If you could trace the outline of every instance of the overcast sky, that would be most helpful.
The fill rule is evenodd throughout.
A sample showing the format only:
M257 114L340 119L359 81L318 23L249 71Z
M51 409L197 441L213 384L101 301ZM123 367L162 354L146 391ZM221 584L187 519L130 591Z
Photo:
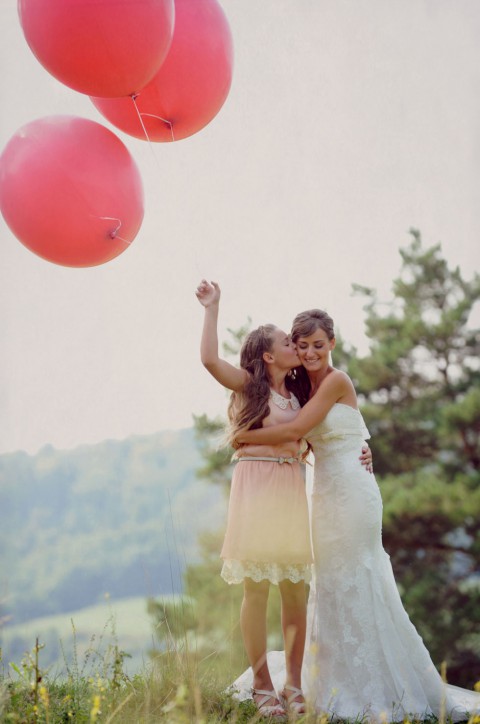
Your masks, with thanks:
M344 338L366 351L361 300L350 295L353 282L377 288L383 300L390 299L391 283L400 270L399 247L409 244L409 227L420 228L426 245L440 242L450 264L459 264L467 279L480 265L480 3L476 0L221 0L232 30L235 47L234 79L229 97L216 119L196 136L171 144L148 144L125 135L109 124L85 97L50 77L30 51L20 29L14 0L1 0L0 80L2 101L0 140L2 148L19 127L41 116L68 114L91 118L109 127L124 141L138 164L145 186L146 214L140 233L126 252L108 264L88 269L69 269L46 262L24 248L0 218L0 453L21 449L34 453L47 442L59 448L192 425L192 413L222 414L226 408L226 395L200 366L198 350L203 311L193 293L201 276L219 281L222 288L221 330L241 325L249 315L255 325L271 320L287 330L295 313L313 306L328 309Z

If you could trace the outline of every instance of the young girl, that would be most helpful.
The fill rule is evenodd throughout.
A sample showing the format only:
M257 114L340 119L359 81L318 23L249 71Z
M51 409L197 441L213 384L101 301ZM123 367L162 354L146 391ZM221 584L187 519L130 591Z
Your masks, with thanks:
M221 553L224 562L221 575L229 583L243 583L244 593L240 617L242 636L253 674L253 698L261 713L278 721L286 719L286 705L297 714L305 713L305 705L301 687L301 671L305 642L306 618L306 584L310 579L312 559L306 493L300 462L302 455L300 442L292 440L276 445L240 445L235 454L237 461L233 474L225 539ZM229 412L230 426L229 435L231 442L241 429L266 427L293 420L300 408L298 401L288 388L288 373L299 364L299 359L288 335L272 325L265 325L249 333L241 349L240 370L219 357L217 328L220 294L219 285L202 280L195 294L206 310L201 345L201 358L204 365L217 381L232 391ZM266 658L266 613L270 582L279 585L282 608L282 625L285 647L286 671L285 685L278 696L274 691ZM367 465L370 458L370 451L366 455ZM285 704L280 705L279 696Z
M244 593L240 617L241 630L247 655L253 671L253 698L260 712L278 721L285 719L286 712L274 691L266 659L266 614L270 582L279 585L282 608L282 628L285 642L286 674L285 694L301 692L301 668L305 644L306 600L305 583L309 581L312 559L305 487L300 465L300 443L293 441L277 446L240 446L235 455L237 461L232 480L226 533L221 555L224 561L221 575L229 583L243 583ZM217 284L203 280L195 292L205 311L201 348L201 361L218 382L233 391L229 407L230 439L242 426L259 427L287 421L295 416L300 406L286 386L287 373L300 363L289 336L272 325L265 325L249 333L242 347L240 369L219 358L217 330L220 290ZM299 713L303 712L303 696L297 693L290 703Z

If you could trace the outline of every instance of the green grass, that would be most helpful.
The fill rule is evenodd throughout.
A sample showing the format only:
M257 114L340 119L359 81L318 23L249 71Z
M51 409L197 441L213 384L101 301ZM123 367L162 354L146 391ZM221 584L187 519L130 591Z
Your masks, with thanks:
M37 640L33 650L26 654L21 663L3 667L3 673L0 678L0 722L56 724L60 722L114 722L118 724L148 724L156 722L240 722L258 721L256 711L251 702L241 704L225 693L225 683L220 681L213 667L202 668L194 655L186 651L166 651L140 673L130 677L125 673L124 666L126 655L116 644L108 644L101 653L96 647L86 651L80 661L76 649L73 663L66 665L67 675L64 679L50 674L42 668L43 645ZM89 675L83 674L88 663Z
M45 650L38 638L32 651L27 654L19 665L4 666L0 681L0 721L5 723L32 724L57 724L67 722L91 724L189 724L217 724L224 722L243 724L263 721L252 702L238 702L225 692L227 673L217 662L201 660L186 648L172 649L158 655L147 668L131 677L124 670L126 655L115 643L107 644L101 652L97 647L86 651L80 661L74 644L74 662L67 666L67 676L62 680L43 669L41 660ZM299 724L330 724L327 716L310 713L295 720ZM469 724L480 724L480 716L470 718ZM437 724L438 720L432 717L421 724ZM355 724L368 724L360 717ZM87 661L89 666L89 675L84 674Z
M241 659L222 647L212 652L213 643L202 649L201 640L194 631L183 630L188 618L168 618L162 625L169 634L155 644L152 634L152 617L147 611L145 599L133 598L88 608L68 615L43 618L18 626L5 627L2 632L2 639L21 635L35 645L16 662L0 655L0 722L7 724L56 724L74 722L81 724L218 724L223 721L241 724L264 721L251 701L239 702L226 693L226 689L239 672L233 670ZM53 663L43 633L51 643L61 637L62 660ZM327 716L310 713L295 720L299 724L330 724ZM132 672L129 668L131 662L128 643L140 647L143 640L143 654ZM178 597L167 597L175 612ZM480 724L480 716L471 718L469 724ZM421 724L438 724L433 717ZM355 724L367 724L367 720L359 718ZM178 624L178 630L174 636L173 624ZM186 614L182 604L177 611Z
M147 612L146 597L134 597L116 600L110 600L107 596L104 602L65 614L60 614L33 619L20 624L4 626L1 630L1 643L4 659L18 663L37 637L47 645L42 654L42 659L49 669L60 676L65 669L65 661L71 661L73 654L73 640L75 640L77 656L80 660L92 646L92 639L101 647L103 641L112 633L119 648L130 653L125 665L127 672L132 675L143 670L148 657L148 651L155 647L151 617Z

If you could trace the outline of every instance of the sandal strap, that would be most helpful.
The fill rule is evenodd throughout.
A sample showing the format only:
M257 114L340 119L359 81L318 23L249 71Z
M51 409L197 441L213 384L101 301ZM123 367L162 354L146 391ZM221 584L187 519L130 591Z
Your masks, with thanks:
M292 693L288 698L289 700L294 698L297 696L304 696L304 694L301 688L295 687L291 685L286 684L283 689L286 690L293 692Z
M268 712L280 709L284 709L279 701L277 694L274 690L271 691L252 688L251 690L252 696L257 695L264 695L262 699L256 703L259 709L263 709L263 711ZM273 705L265 706L266 702L271 698L275 699L278 703Z
M262 694L267 695L270 697L277 698L277 694L276 694L275 690L267 691L269 690L262 690L254 688L252 688L251 691L252 694Z

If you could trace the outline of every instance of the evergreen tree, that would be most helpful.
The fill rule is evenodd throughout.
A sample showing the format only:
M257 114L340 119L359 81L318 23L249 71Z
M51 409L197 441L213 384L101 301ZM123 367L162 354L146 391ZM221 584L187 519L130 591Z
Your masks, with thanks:
M406 608L422 635L436 663L447 661L449 681L470 687L480 677L480 639L473 629L480 616L480 542L479 538L480 518L480 330L471 328L469 322L473 308L480 298L480 276L476 273L470 281L465 281L458 268L450 269L438 245L425 249L418 231L412 230L412 243L401 251L402 265L400 276L393 283L393 300L387 305L380 303L374 290L354 285L355 291L366 297L366 332L371 341L369 355L359 358L350 350L348 369L360 394L362 411L372 436L374 463L384 502L384 544L390 555Z
M477 273L470 282L464 281L458 268L451 270L441 255L439 245L424 250L419 232L412 230L413 241L410 246L400 251L403 263L400 277L393 282L393 299L388 305L380 304L374 290L354 285L354 291L367 297L366 312L366 333L371 340L370 355L361 359L351 358L349 368L359 392L364 395L363 412L370 422L372 435L376 439L375 464L377 472L397 474L417 470L419 465L437 463L451 479L460 471L476 480L480 465L480 329L469 329L469 320L473 307L480 299L480 277ZM384 314L380 314L379 307L385 308Z

